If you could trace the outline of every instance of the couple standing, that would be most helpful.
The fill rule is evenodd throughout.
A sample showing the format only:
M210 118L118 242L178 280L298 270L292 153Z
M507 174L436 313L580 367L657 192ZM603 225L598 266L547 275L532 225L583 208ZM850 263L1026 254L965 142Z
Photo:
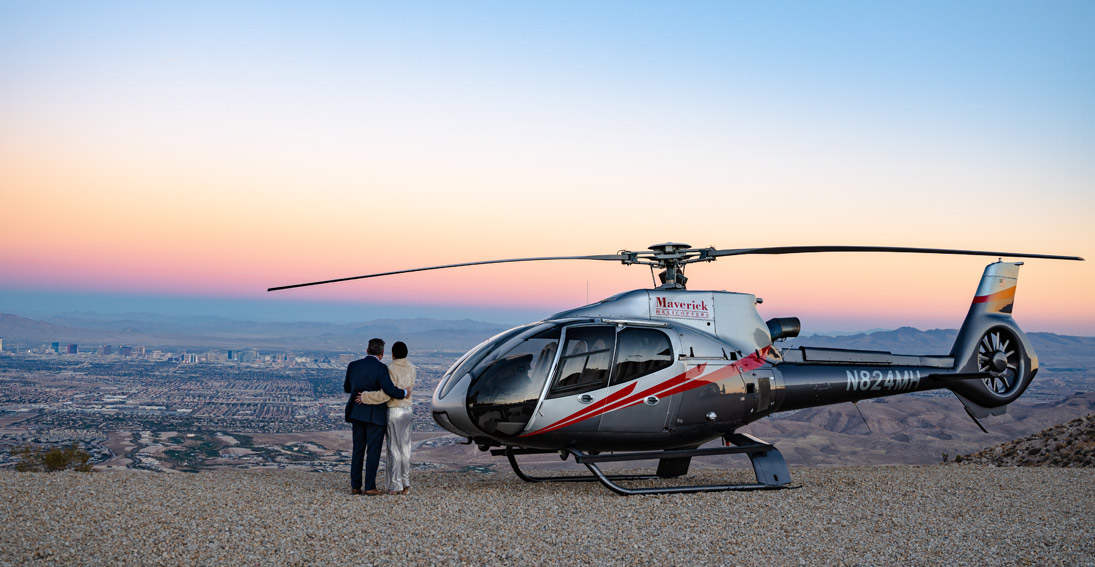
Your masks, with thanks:
M381 444L387 432L388 446L387 472L388 488L392 493L408 494L409 489L410 449L413 414L410 394L415 381L415 367L406 359L408 351L405 343L397 342L392 345L393 362L387 366L382 363L385 342L377 337L369 341L365 358L351 362L347 369L343 390L351 395L346 407L345 420L352 424L353 446L351 465L351 482L352 494L376 495L383 493L375 486L381 451ZM364 486L362 476L363 463L365 467Z

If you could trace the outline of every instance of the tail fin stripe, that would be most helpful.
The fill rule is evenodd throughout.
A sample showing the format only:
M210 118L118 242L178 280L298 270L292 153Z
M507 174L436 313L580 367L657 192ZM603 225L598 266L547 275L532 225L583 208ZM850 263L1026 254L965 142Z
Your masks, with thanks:
M1016 290L1016 285L1008 288L991 294L973 297L973 303L984 303L1001 300L1010 300L1014 298Z

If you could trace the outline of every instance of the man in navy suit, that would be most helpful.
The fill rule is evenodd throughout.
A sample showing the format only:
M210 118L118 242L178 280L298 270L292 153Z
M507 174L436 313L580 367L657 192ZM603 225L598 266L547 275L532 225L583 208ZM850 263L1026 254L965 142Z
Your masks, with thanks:
M381 493L376 487L376 475L379 464L382 444L386 430L388 408L386 403L374 404L354 403L361 391L381 390L392 398L403 399L410 392L396 387L392 382L386 365L381 362L384 350L384 341L378 338L369 340L365 358L353 361L348 366L343 390L351 395L346 407L345 420L352 424L353 446L351 465L351 480L352 494L376 495ZM363 459L365 468L364 491L362 483L362 471Z

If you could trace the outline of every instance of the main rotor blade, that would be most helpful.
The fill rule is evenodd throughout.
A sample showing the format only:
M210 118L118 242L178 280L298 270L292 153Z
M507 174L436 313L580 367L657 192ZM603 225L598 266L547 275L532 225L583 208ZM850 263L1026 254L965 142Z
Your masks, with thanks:
M966 255L1031 258L1066 260L1084 261L1083 257L1022 253L944 249L872 246L785 246L781 247L769 247L742 249L710 250L706 253L708 257L715 257L758 254L767 255L805 253L838 252L879 252Z
M561 260L591 260L624 261L630 259L628 255L617 254L611 255L567 256L508 259L462 263L402 270L319 281L268 288L267 292L317 285L362 279L423 271L480 265L520 262Z

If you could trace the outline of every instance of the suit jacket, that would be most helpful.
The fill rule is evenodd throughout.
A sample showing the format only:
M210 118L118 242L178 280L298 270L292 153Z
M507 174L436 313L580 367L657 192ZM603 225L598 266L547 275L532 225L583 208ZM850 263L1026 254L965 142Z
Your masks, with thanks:
M345 419L348 423L353 421L383 425L387 423L388 408L386 404L358 404L353 400L361 391L382 390L392 398L401 399L405 397L405 391L395 386L390 377L387 366L374 356L368 356L365 358L353 361L348 365L343 390L351 395L346 405Z

